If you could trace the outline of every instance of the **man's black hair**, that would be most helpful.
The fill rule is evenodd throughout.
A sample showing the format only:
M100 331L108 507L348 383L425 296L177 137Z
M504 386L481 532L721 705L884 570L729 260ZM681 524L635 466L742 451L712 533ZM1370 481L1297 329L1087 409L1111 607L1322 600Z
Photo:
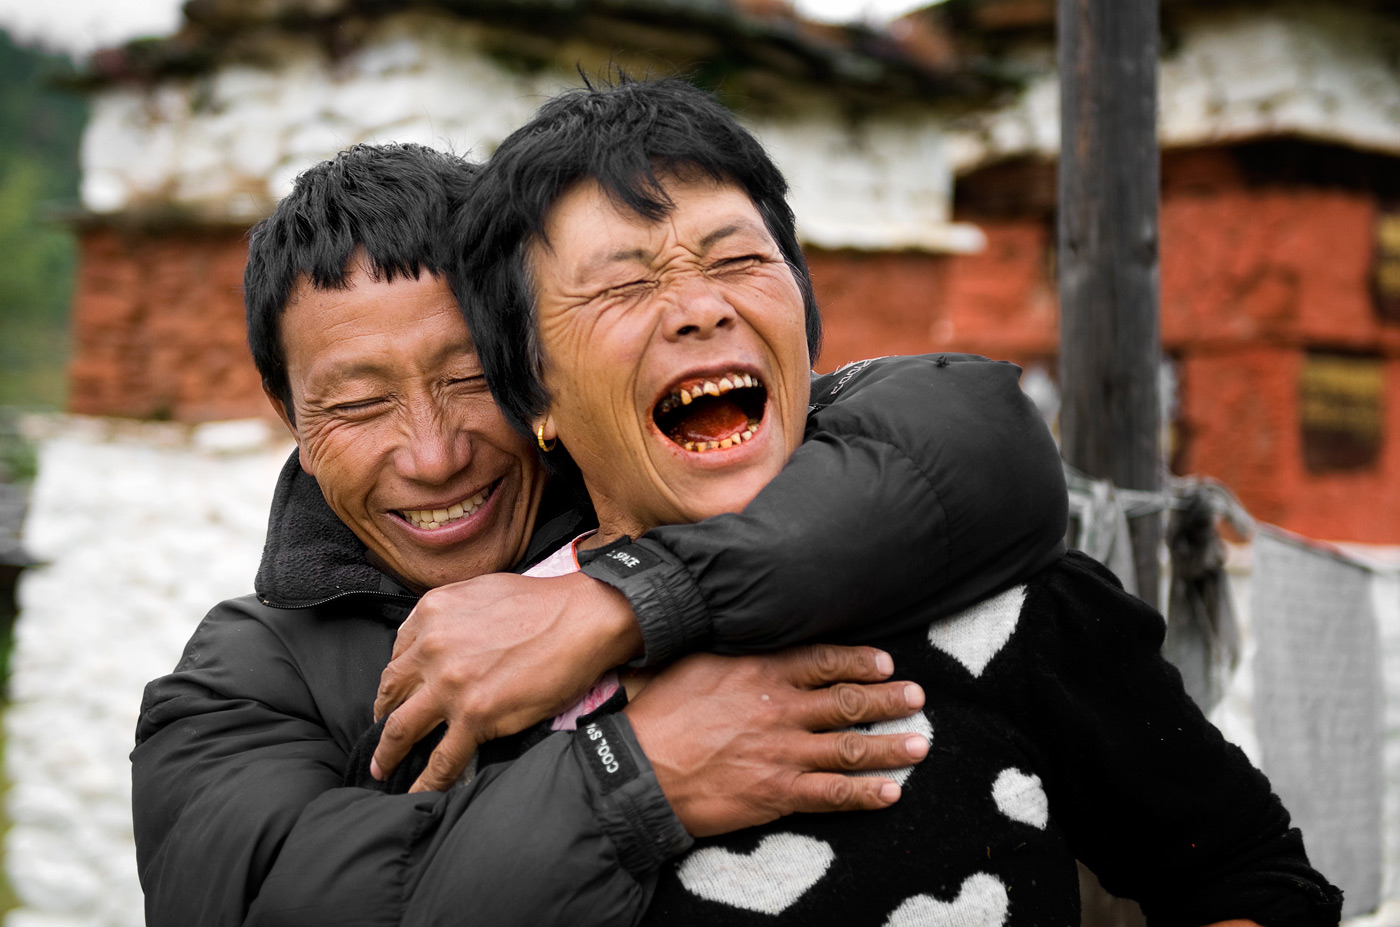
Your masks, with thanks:
M815 358L820 342L821 324L804 257L799 246L785 178L754 137L711 95L677 78L639 81L620 73L615 84L592 85L562 93L545 103L528 123L505 139L483 170L454 237L462 246L460 262L449 278L473 335L490 389L511 423L527 433L550 401L542 380L542 357L537 335L535 296L528 260L531 243L547 241L543 229L549 212L560 196L580 180L593 179L616 202L648 220L660 220L674 208L657 176L668 174L735 184L748 194L791 268L803 296L809 352Z
M317 290L346 288L351 259L360 248L368 259L368 267L377 278L389 283L398 275L417 279L422 272L446 276L458 255L448 242L448 228L471 190L480 167L460 157L415 144L361 145L350 148L306 170L270 216L250 231L244 290L249 346L265 388L282 401L290 416L291 406L285 354L280 336L280 319L295 287L303 277Z

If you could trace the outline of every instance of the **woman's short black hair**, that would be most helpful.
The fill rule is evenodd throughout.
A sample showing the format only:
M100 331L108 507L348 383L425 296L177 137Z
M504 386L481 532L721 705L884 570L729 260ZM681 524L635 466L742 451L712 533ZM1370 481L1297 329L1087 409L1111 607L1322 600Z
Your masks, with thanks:
M471 190L480 167L460 157L415 144L361 145L350 148L304 171L270 216L255 226L249 234L249 254L243 281L249 346L265 388L291 410L285 352L280 337L280 319L295 286L304 275L315 289L345 288L352 258L361 248L374 275L387 282L399 275L416 279L422 271L448 277L458 249L449 244L447 232Z
M550 401L542 381L542 356L537 334L535 296L528 259L531 242L545 241L544 227L551 207L574 183L591 178L617 203L650 220L662 219L673 207L657 175L695 176L737 185L748 194L790 266L803 295L809 351L814 358L820 345L821 324L804 257L798 244L785 178L757 141L716 98L680 79L636 80L620 73L615 83L593 84L552 97L528 123L506 138L481 173L467 208L461 214L454 239L462 245L460 260L450 280L474 338L492 393L510 421L526 433Z

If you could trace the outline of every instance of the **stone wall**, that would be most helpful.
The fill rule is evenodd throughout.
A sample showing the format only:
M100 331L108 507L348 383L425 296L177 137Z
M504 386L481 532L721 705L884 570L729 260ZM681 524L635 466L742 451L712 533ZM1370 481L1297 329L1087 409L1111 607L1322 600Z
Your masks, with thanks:
M1178 11L1177 29L1164 37L1164 51L1159 76L1159 134L1164 148L1217 144L1264 136L1293 135L1388 152L1400 152L1400 64L1391 51L1400 39L1400 23L1374 13L1319 4L1270 4L1268 9ZM1058 90L1053 47L1035 46L1012 54L1010 67L1031 76L1024 90L1005 105L970 116L957 126L948 152L954 169L959 175L997 161L1022 155L1057 156L1059 148Z
M6 927L137 927L144 922L132 842L129 755L144 682L172 670L190 633L209 608L221 599L250 592L265 529L272 488L291 443L264 422L231 422L198 426L119 423L76 417L36 423L41 452L24 542L45 564L25 571L19 589L20 615L12 667L5 759L12 787L6 799L13 825L4 844L7 872L23 907L7 916Z
M249 223L270 211L303 169L357 142L411 141L485 158L549 96L580 81L573 71L508 65L498 50L503 40L484 25L438 11L387 15L355 48L333 56L316 36L287 34L265 49L262 66L227 64L205 76L142 86L114 86L97 93L83 147L83 204L95 214L171 213L206 221ZM750 114L750 125L783 165L793 184L792 202L805 238L824 247L974 249L981 243L976 229L949 226L951 178L942 117L930 108L912 107L853 115L815 91L789 93L781 106ZM587 63L640 57L644 52L580 46L565 57ZM664 74L679 65L642 60L638 69Z

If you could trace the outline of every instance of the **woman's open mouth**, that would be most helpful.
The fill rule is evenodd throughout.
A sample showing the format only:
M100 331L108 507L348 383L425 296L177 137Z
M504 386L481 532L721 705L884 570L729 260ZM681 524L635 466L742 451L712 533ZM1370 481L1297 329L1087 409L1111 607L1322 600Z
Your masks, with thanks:
M669 440L688 451L697 453L729 448L750 440L761 425L767 400L767 390L760 380L750 374L732 372L716 377L696 378L682 381L657 403L653 415L656 426Z

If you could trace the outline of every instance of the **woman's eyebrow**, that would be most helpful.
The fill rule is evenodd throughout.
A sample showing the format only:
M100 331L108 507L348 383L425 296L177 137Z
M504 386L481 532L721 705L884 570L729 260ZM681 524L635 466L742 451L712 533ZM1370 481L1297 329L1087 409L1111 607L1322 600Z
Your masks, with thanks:
M702 238L699 244L699 249L701 253L707 252L720 241L746 229L746 224L735 222L711 232Z
M577 279L582 280L588 280L596 275L605 271L614 264L631 262L642 263L647 263L653 253L642 248L629 248L596 255L581 262L577 269Z

